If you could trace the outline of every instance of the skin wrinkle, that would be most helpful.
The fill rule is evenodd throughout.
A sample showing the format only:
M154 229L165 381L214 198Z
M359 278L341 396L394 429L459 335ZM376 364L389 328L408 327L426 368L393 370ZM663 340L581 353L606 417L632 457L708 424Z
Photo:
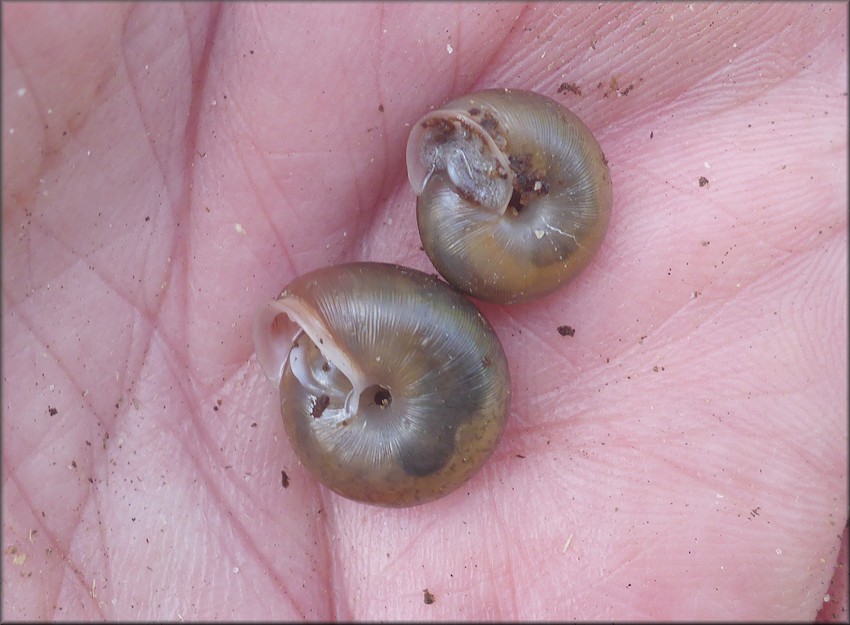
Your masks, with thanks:
M121 38L121 44L119 48L123 65L128 81L129 91L133 99L141 125L148 130L146 134L148 147L158 168L162 185L166 189L169 200L172 205L176 205L181 194L175 187L169 172L169 168L166 159L170 154L167 150L163 153L157 148L155 135L151 132L150 126L146 121L145 107L139 93L149 91L140 75L143 69L132 70L127 58L135 58L132 54L127 53L133 39L144 35L144 33L136 33L133 37L127 33L134 15L140 12L140 5L135 5L127 17ZM176 42L172 42L172 46L176 46Z
M91 504L96 498L94 490L91 497L89 505L95 509L96 518L97 536L99 540L99 551L97 555L100 556L101 566L95 566L90 568L98 569L99 575L93 577L92 585L90 585L89 592L93 600L96 599L94 587L95 581L100 581L100 588L108 587L110 578L112 579L111 571L113 563L108 556L105 524L102 522L100 510L97 504ZM97 604L98 613L102 619L106 620L105 611L105 605L101 608L102 601L98 600Z
M382 165L382 171L379 177L380 183L372 202L366 203L362 202L362 192L355 173L353 179L356 189L356 194L360 201L357 204L357 214L353 222L360 225L355 235L350 238L345 254L341 256L340 260L354 260L352 254L355 249L355 239L362 241L366 239L364 234L374 230L376 224L381 218L382 212L378 210L373 211L371 217L364 209L372 206L380 198L384 197L384 189L397 186L399 180L406 174L397 161L393 173L389 164L395 162L385 157L391 152L387 122L387 109L390 98L386 97L382 84L382 79L385 54L385 40L383 31L385 23L385 4L381 3L379 7L378 16L378 30L376 34L377 47L375 57L378 70L375 76L377 99L380 105L384 106L384 111L379 113L381 122L379 128L384 149L384 153L379 155ZM351 156L352 146L348 144L346 152L350 162L357 162L357 158ZM351 167L353 172L357 168Z
M68 556L70 541L60 541L56 532L51 531L49 522L38 520L42 517L37 513L31 498L26 495L26 490L5 458L3 463L5 476L10 476L13 485L17 486L22 500L34 519L40 536L46 537L50 545L58 546L57 550L62 552L63 563L67 563L70 568L75 580L80 587L85 587L85 582L83 576L78 567ZM46 604L52 600L54 604L59 592L59 588L48 585L47 590L52 596L47 597ZM54 575L67 576L67 572L64 568L60 571L56 571ZM75 526L80 523L78 518Z
M500 578L499 585L503 590L500 600L508 599L506 606L500 601L500 618L505 619L510 615L519 613L520 600L518 594L518 588L517 579L514 572L516 560L514 543L511 539L513 532L508 529L501 514L496 514L492 516L497 532L494 541L491 536L486 544L507 546L507 556L504 563L504 573ZM490 491L485 497L491 501L485 509L497 509L494 492Z
M730 76L726 65L720 66L688 83L683 83L680 90L673 93L668 89L660 93L652 94L653 106L647 107L646 112L621 118L629 122L615 122L607 127L606 131L615 135L621 133L625 123L633 123L665 118L672 113L678 114L680 121L689 119L681 116L687 102L696 98L704 99L717 95L727 89L730 81L735 82L735 76ZM753 102L787 83L799 77L799 71L791 72L774 71L771 82L764 83L764 75L759 78L759 88L749 91L746 98L741 99L740 96L725 107L718 108L712 107L712 114L718 115ZM759 51L766 48L769 42L778 35L770 35L753 46L753 37L760 37L761 31L748 35L747 45L751 47L746 50L742 47L736 50L739 61L742 55L759 56ZM824 42L814 42L813 47L807 48L805 53L810 56L828 44ZM701 116L704 112L702 107L691 108L691 116ZM706 85L715 85L713 91L701 94L700 87ZM692 77L698 70L698 66L693 66L688 71ZM636 108L633 99L638 93L630 95L629 104ZM784 59L784 55L776 54L777 59ZM599 135L604 139L604 132ZM735 39L740 37L731 37L730 40ZM683 95L687 96L682 100Z
M228 120L229 129L234 137L238 135L234 131L238 125L239 132L247 135L254 149L246 152L241 146L241 142L234 140L235 148L240 156L249 155L256 153L259 160L265 167L264 172L277 191L277 198L284 206L272 208L264 199L264 195L256 191L261 187L258 183L258 178L247 164L249 161L248 157L240 159L241 171L250 182L250 186L254 193L255 206L265 219L265 224L273 233L279 250L288 268L288 272L284 271L281 275L291 277L299 275L286 240L287 236L280 231L271 215L278 210L288 211L288 203L287 196L277 179L273 174L273 169L269 163L271 157L280 157L289 160L298 155L314 155L322 152L288 152L284 154L269 154L267 158L259 148L261 144L239 108L234 108Z
M452 81L450 85L449 93L455 93L459 91L458 86L460 83L459 79L460 67L462 66L461 53L463 49L460 39L460 33L461 29L460 22L461 7L455 4L455 15L453 32L446 31L449 36L449 43L453 44L454 51L453 56L454 61L451 65L452 75ZM448 54L448 47L446 51Z
M53 172L55 157L60 151L59 147L49 140L48 127L49 126L43 113L48 107L43 106L31 82L27 80L27 93L30 99L36 103L37 114L40 122L39 127L44 129L41 133L41 139L40 143L43 147L39 151L40 159L39 164L36 168L38 178L45 179ZM68 141L77 135L77 130L84 128L89 115L85 114L81 119L75 119L74 124L68 124ZM77 116L82 115L78 111ZM15 66L21 67L20 63ZM25 76L23 70L21 74Z
M2 286L4 296L12 305L14 311L20 311L20 307L36 292L52 282L56 283L58 277L68 271L68 266L59 267L58 262L55 271L46 276L40 285L35 283L31 272L21 281L26 283L29 287L26 293L13 292L5 281ZM49 243L62 245L66 251L73 252L55 234L47 229L46 222L42 222L34 215L27 219L27 226L23 233L26 240L26 252L29 259L36 256L33 252L32 231L39 227L45 238L53 239ZM79 259L75 259L70 265L79 263Z
M224 521L235 535L241 539L242 545L232 545L228 540L223 547L230 557L225 559L234 562L245 559L246 552L254 554L256 561L262 563L264 569L268 571L276 587L286 589L296 582L278 572L271 560L271 554L267 555L243 523L239 522L240 517L236 515L226 515ZM223 488L218 484L229 482L233 492L240 492L241 485L235 472L224 471L224 479L216 478L211 472L204 470L208 465L192 452L194 445L183 446L183 453L192 459L197 473L206 476L204 480L209 486L210 494L222 504L217 509L224 510L232 509L231 503ZM198 397L191 397L187 393L183 395L187 402L194 402L197 406L192 413L192 419L197 425L191 430L201 434L202 446L210 456L215 456L220 443L211 435L203 417L202 400ZM308 613L306 606L294 606L299 617L304 619ZM249 548L246 550L240 549L243 545ZM219 466L225 466L223 461Z
M50 348L50 344L43 335L35 326L32 322L32 318L25 314L21 307L14 307L12 310L17 313L35 341L43 348L43 354L51 358L53 363L64 375L67 380L69 380L72 386L77 392L77 396L85 399L86 395L83 395L83 387L75 379L73 373L73 369L66 364L62 363L61 359L54 357ZM95 407L90 400L86 400L85 405L92 413L96 413Z
M299 576L292 577L290 585L283 582L291 579L289 576L283 575L277 572L273 573L274 579L278 581L277 585L281 588L291 588L300 580ZM296 602L294 606L295 611L302 619L306 619L311 614L315 616L312 602L308 605L301 605ZM263 511L270 517L274 517L274 511L269 507L264 506ZM324 503L320 503L317 508L323 511L325 515L328 508ZM273 563L269 561L267 566L270 571L275 571ZM318 488L314 488L317 492L317 496L321 499L323 495ZM332 606L329 602L326 608L331 612ZM303 554L307 552L306 548L300 549ZM304 547L308 546L305 540ZM238 485L234 481L234 485Z
M290 276L296 275L295 266L289 251L289 247L285 242L286 237L280 232L271 216L272 212L267 209L263 212L268 216L267 221L271 226L277 237L280 250L282 251L292 269ZM360 200L356 203L357 211L362 213L365 205L362 199L362 185L358 184L357 167L348 167L352 173L352 182L355 187L355 194ZM349 236L342 247L340 257L343 259L350 256L352 248L359 236ZM330 162L334 154L329 155L323 150L317 150L313 152L295 152L288 150L285 157L290 158L297 154L320 154L326 156ZM287 195L274 176L268 176L278 191L278 196L285 199ZM346 152L349 156L350 163L355 163L359 160L351 155L351 147ZM336 168L340 165L332 163L327 167ZM359 224L362 220L358 217L354 221ZM358 235L359 233L351 232L349 228L349 234ZM374 199L368 203L369 207L374 203ZM354 141L354 135L349 136ZM343 226L338 226L341 232ZM341 249L336 245L334 249ZM272 168L268 168L269 174Z
M297 156L313 156L325 153L321 150L297 152L290 150L280 154L270 153L266 156L260 147L262 143L254 132L242 110L231 105L227 122L227 127L238 155L246 157L239 159L241 170L250 182L250 186L254 193L255 206L265 219L265 224L273 233L279 250L289 271L275 272L290 279L299 273L287 242L287 236L281 231L276 222L271 216L275 212L282 210L288 212L288 195L284 190L269 163L271 158L281 158L292 161ZM277 193L278 201L285 205L272 208L264 199L264 195L257 191L262 187L258 183L259 179L248 165L250 161L247 156L255 155L265 167L266 180L270 181ZM236 138L242 135L247 136L253 149L246 151L241 147L242 143ZM289 280L285 279L280 284L284 284Z
M36 181L39 177L46 178L52 167L48 164L59 151L55 146L50 145L48 127L45 121L44 112L47 108L38 95L39 91L25 71L26 63L20 63L21 55L16 51L15 38L5 37L4 45L12 58L16 60L14 67L20 70L20 76L26 83L27 100L36 103L37 109L34 113L41 124L32 124L38 128L41 149L37 150L27 145L20 158L27 160L34 158L40 163L32 169L31 181ZM84 124L87 118L82 116L82 112L78 110L75 115L64 119L60 116L61 111L57 110L57 114L51 118L55 121L52 128L63 127L67 129L64 133L73 138ZM30 60L30 54L25 54L22 58ZM21 182L21 186L35 187L33 184L27 185ZM39 141L33 141L33 146L39 145ZM4 220L9 214L4 210ZM27 203L31 203L33 198L29 197ZM6 198L6 187L4 187L4 198ZM18 194L11 192L12 198ZM34 63L41 62L39 57ZM104 76L110 75L108 70ZM21 201L21 206L26 202Z
M345 554L341 548L340 550L340 561L338 564L338 568L336 572L330 573L328 577L326 582L325 582L327 586L334 587L333 581L339 579L346 574L356 575L357 571L356 566L352 568L346 568L345 565L346 560L344 558ZM828 239L824 237L817 238L816 240L812 241L806 240L813 249L811 253L812 255L817 254L817 250L822 246L825 247L829 247L833 246L837 243L841 243L842 238L840 233L833 233L833 235ZM374 605L377 612L372 612L372 614L383 614L380 612L382 603L380 595L373 595L372 601ZM340 518L336 515L332 518L328 524L328 527L333 527L338 524L342 524L346 523L346 518L344 515ZM412 558L416 558L418 554L414 546L412 539L408 539L408 555ZM593 368L591 371L597 374L597 378L599 374L603 375L610 374L611 371L617 371L623 367L617 367L619 368L611 370L610 367L606 370L602 370L599 368ZM440 608L446 606L446 602L447 598L444 598L438 595L438 603L430 607L431 609L435 608ZM624 605L632 601L627 594L621 592L619 599L619 602ZM90 589L90 579L88 584L84 584L80 586L79 590L81 595L86 595ZM652 336L656 340L663 341L668 335L664 333L656 331ZM172 362L172 366L175 368L173 372L179 375L181 374L180 366L178 361L175 357ZM203 393L205 393L207 387L195 389L194 394L199 397L202 397ZM690 301L680 308L680 312L673 314L681 314L686 316L685 310L690 306ZM718 277L720 274L713 272L708 271L707 274L709 276L715 276L715 280L710 284L716 284L719 279ZM517 337L520 341L524 340L526 332L532 333L532 329L523 327L523 337ZM31 253L35 261L37 259L38 251L37 247L33 247ZM547 319L543 319L539 321L535 327L544 327L547 323ZM703 329L707 332L713 330L712 325L703 323ZM791 257L795 250L801 249L800 246L795 244L795 245L791 251L789 251L789 258ZM415 597L416 600L411 603L421 604L421 592L419 592L419 596ZM711 295L712 289L709 289L707 293L702 293L708 298L706 301L712 299ZM325 510L329 509L327 506L327 501L321 498L317 501L322 501L322 506L323 504ZM657 619L658 613L652 610L648 610L644 613L651 615L654 614ZM540 432L542 436L550 429L541 427ZM634 375L633 373L623 371L623 375L619 376L625 384L624 376L627 373ZM334 600L334 602L338 601L342 604L345 598L337 597ZM357 583L357 578L353 577L351 581L352 586L355 586ZM644 346L645 352L642 352L647 355L651 353L645 344ZM367 237L371 234L368 230L364 230L363 236ZM741 612L733 610L728 613L733 616ZM671 333L673 330L672 326L676 323L672 321L667 322L671 328ZM712 598L711 588L706 591L708 597ZM481 581L481 586L482 590L486 589L486 583ZM545 60L545 63L549 61L551 57L551 53L550 52ZM540 336L545 336L545 331L541 331L541 332L536 335ZM247 371L247 367L251 366L250 363L246 363L245 369L239 369L242 370ZM160 304L166 295L160 294ZM585 377L581 381L587 381L587 377L588 373L585 371ZM427 572L429 576L433 575L433 571L429 569ZM729 265L723 267L724 272L728 271ZM61 616L67 616L67 613L55 613ZM460 54L460 50L456 50L454 57ZM274 413L274 408L272 405L271 411L270 409L269 414ZM507 341L511 340L505 335L502 337ZM50 605L50 599L47 599L45 605ZM639 606L635 608L635 613L639 613ZM4 282L4 297L7 291L5 287L5 279ZM680 343L684 344L685 339L679 339ZM173 336L176 336L176 331L169 333ZM98 583L98 588L100 591L101 585L100 580ZM416 594L412 589L410 592L412 596ZM626 132L626 127L624 126L621 132ZM571 601L571 605L576 605L576 601ZM317 612L308 612L314 616L315 616ZM635 346L632 346L632 354L636 348ZM322 492L320 489L316 489L320 494L320 498ZM455 572L455 578L459 579L457 572ZM658 138L658 133L656 128L656 141ZM793 305L791 308L791 312L795 311ZM383 205L383 194L380 201ZM721 291L723 290L719 285L717 288ZM834 318L834 315L829 315L830 319ZM20 487L23 488L27 485L21 484ZM172 283L172 278L169 278L169 283ZM174 281L179 281L179 278L174 278ZM239 386L235 381L233 386ZM91 398L87 398L85 401L89 402ZM618 343L614 342L613 344L616 348L617 344ZM40 532L41 536L45 536L47 535ZM599 48L602 48L601 44L597 44ZM569 350L567 350L567 357L569 357ZM577 548L576 547L575 543L572 548L573 549ZM435 579L439 579L439 576L434 576ZM604 591L604 588L598 585L597 588L602 588ZM702 304L704 300L700 299L700 303ZM356 536L357 534L353 532L352 536ZM113 575L118 575L117 570ZM672 315L667 319L673 319ZM734 350L727 352L732 354ZM590 413L587 416L588 420L590 417ZM4 214L8 216L5 209ZM190 224L183 224L188 227ZM834 43L835 39L830 39ZM391 189L391 185L386 185ZM618 363L622 362L622 360L618 360ZM335 501L332 497L330 501ZM577 587L578 588L582 587L579 584ZM183 222L183 219L180 219L181 223ZM365 517L369 516L364 514L363 516ZM633 104L630 99L629 103ZM689 281L693 280L692 276ZM519 450L523 453L526 451ZM636 91L634 95L638 95ZM771 243L775 240L771 239ZM318 610L322 610L319 606ZM466 612L466 614L470 614L470 612ZM5 466L7 461L4 461ZM634 97L630 95L629 98ZM612 140L614 137L612 134ZM174 293L171 290L170 293ZM661 382L659 380L655 382ZM585 594L584 596L590 596ZM335 613L339 615L339 612ZM32 93L31 89L29 92ZM634 388L639 388L637 387L631 387ZM202 400L200 403L203 404ZM434 591L433 587L431 590ZM8 561L6 563L8 566ZM714 180L711 181L714 183ZM693 349L693 346L690 347ZM666 325L663 327L667 327ZM669 353L673 353L672 351ZM576 384L578 383L576 380ZM77 460L79 461L79 457ZM652 605L651 603L648 605ZM434 612L436 613L436 609ZM713 252L713 245L712 250Z
M533 341L532 345L524 344L523 348L537 355L542 362L550 363L554 359L559 357L569 365L569 370L563 371L564 377L568 379L579 371L577 365L569 359L568 354L563 354L558 348L562 346L552 340L551 336L547 336L551 331L548 324L542 325L538 331L523 327L519 320L523 314L518 312L516 316L510 313L508 307L501 307L496 316L490 317L497 330L497 334L501 337L513 331L513 328L523 328L522 336L526 344L529 339ZM504 321L511 321L512 330L503 328Z
M256 192L258 187L256 178L249 167L243 165L242 170L245 176L251 183L251 188L255 190L253 194L257 209L265 219L265 224L273 233L279 250L287 266L288 271L281 272L281 274L290 278L299 274L286 241L286 235L282 233L271 216L276 209L271 207L263 199L263 195ZM265 172L272 181L275 187L279 192L279 200L282 204L287 203L286 196L282 191L271 171L267 159L260 155L260 162L266 166ZM237 151L242 155L242 151L237 142ZM257 146L255 138L251 137L253 144ZM258 256L258 261L262 260Z
M332 499L332 495L317 484L314 484L323 514L328 515L328 511L332 510L324 532L319 533L323 541L322 548L325 553L325 559L329 564L326 575L324 576L326 593L331 622L340 622L352 620L354 612L352 605L353 597L337 591L347 586L348 577L341 551L343 546L339 540L334 541L335 533L338 529L338 499Z
M231 510L229 498L224 494L222 482L229 483L233 486L233 492L238 492L240 487L235 473L224 472L223 480L210 469L210 464L204 461L196 451L197 442L201 442L200 449L206 450L206 455L213 457L218 456L219 444L210 433L203 415L201 398L180 384L179 389L181 396L177 403L194 407L189 412L189 418L195 425L190 429L200 440L186 440L180 436L180 428L173 429L174 439L180 445L181 457L187 459L194 468L193 473L199 475L208 488L207 496L220 505L214 507L219 510ZM226 528L238 538L238 544L230 541L220 541L223 555L218 556L224 561L236 562L245 557L246 553L254 556L254 561L263 563L263 567L279 588L288 589L287 579L277 571L262 548L236 515L219 515ZM182 367L174 366L170 378L180 383L181 378ZM302 618L306 618L303 609L297 613ZM163 427L168 428L170 424L167 420L162 423ZM227 458L217 466L225 466ZM228 536L229 532L224 530L223 535Z
M481 74L490 69L501 52L512 48L515 50L521 50L521 46L516 45L516 40L521 39L525 26L522 26L527 23L527 18L532 11L531 5L527 3L523 3L519 11L514 17L512 26L505 36L500 45L486 61L482 63ZM479 85L478 77L472 84ZM514 63L508 66L515 67ZM521 55L517 52L517 56ZM457 93L457 90L452 91Z
M189 77L193 87L186 127L186 141L187 147L184 153L186 161L183 171L191 172L197 159L198 130L201 122L202 114L201 110L202 102L209 84L209 68L212 56L216 53L215 45L216 37L219 30L222 5L214 5L208 20L205 39L202 51L198 60L197 74ZM192 180L182 194L187 199L187 203L191 202L191 190Z
M18 478L17 473L4 459L4 465L7 475L12 474L13 483L18 486L21 496L32 516L39 524L39 533L47 537L52 545L57 546L62 553L63 562L70 567L72 575L70 581L75 582L80 589L87 590L87 582L79 564L73 558L71 547L81 523L87 499L83 498L75 505L76 514L70 526L63 529L69 533L71 537L67 541L59 540L57 533L51 531L49 526L44 523L38 521L39 517L32 499L25 494L26 489L20 488L21 484ZM62 577L69 580L66 569Z
M712 301L712 311L707 317L700 319L690 332L708 331L709 327L719 325L722 317L731 313L741 306L739 299L749 295L747 291L740 290L733 293L731 298L718 304L708 297L708 301ZM680 307L671 310L669 314L657 321L653 327L647 331L647 335L658 340L665 338L665 330L670 326L675 326L682 316L689 316L688 310L693 306L705 306L696 299L684 301ZM663 362L669 359L662 354L676 354L676 343L666 343L664 352L658 352L661 356L655 357L653 352L647 352L647 347L634 342L613 357L619 360L633 358L640 353L646 353L646 360L648 364L654 361ZM784 260L776 261L771 273L766 274L748 282L748 290L752 291L760 286L768 285L790 269L786 264ZM711 295L711 288L720 278L710 280L696 289L701 292L704 298ZM785 251L784 257L790 259L799 256L799 251ZM820 248L821 244L815 246L812 240L813 245L805 251L817 251L813 248ZM738 265L742 264L744 260L738 260ZM587 376L589 372L585 370L583 374Z
M130 293L122 289L123 283L112 280L104 273L95 268L89 261L100 252L108 248L113 242L105 240L96 247L89 249L85 252L66 245L66 238L62 236L65 232L50 227L50 221L45 215L44 219L34 213L28 221L28 226L26 230L26 235L31 241L33 229L39 228L41 232L49 241L50 247L59 246L70 256L76 256L76 258L66 266L57 266L55 272L45 276L40 284L33 284L30 279L30 292L34 292L51 283L59 282L60 277L76 266L86 262L89 272L101 280L103 284L110 288L125 300L131 308L139 308L130 298Z
M165 264L165 271L161 283L169 286L168 291L161 291L151 299L149 295L146 299L146 308L152 304L152 315L137 308L137 312L149 321L151 330L148 340L153 341L155 328L161 328L163 332L155 332L169 347L172 354L182 354L184 342L178 340L168 332L166 324L159 323L170 291L178 281L174 278L178 269L176 261ZM121 36L121 44L119 48L128 79L129 89L135 101L140 121L143 127L150 128L151 126L145 119L144 108L139 97L139 82L134 79L137 75L130 68L127 62L129 41L128 28L134 16L142 10L141 5L136 5L127 16ZM173 178L167 174L168 167L154 144L154 134L149 132L147 142L159 171L161 183L167 190L171 207L183 204L178 198L187 194L186 188L181 192L175 190L169 182ZM173 236L171 247L168 253L169 258L180 259L180 236ZM141 359L140 367L144 367L148 359L147 349ZM181 217L175 214L175 223L179 224ZM188 217L184 213L183 220ZM184 33L188 32L184 27Z
M381 159L381 172L380 179L384 181L392 180L395 184L383 186L397 186L397 178L403 175L401 169L397 170L394 176L390 175L389 159L385 156L392 153L392 145L390 144L387 117L387 110L388 104L391 99L383 84L384 69L386 62L385 38L383 32L386 24L385 15L385 6L382 2L379 8L379 16L376 37L377 45L376 54L377 64L375 76L379 105L384 107L383 111L379 111L379 129L384 158ZM372 224L367 215L359 215L357 222ZM365 225L357 234L357 239L364 239ZM378 196L379 200L385 197L385 192L380 192ZM349 253L355 248L352 243L349 248Z
M209 70L211 58L215 52L215 42L221 21L222 4L215 4L207 20L206 36L197 64L197 70L190 77L192 87L185 132L186 148L183 155L184 163L182 171L187 173L185 178L186 182L174 203L174 207L185 207L182 217L187 232L192 232L192 224L199 222L195 214L201 207L195 205L194 187L198 175L195 165L198 161L198 136L199 128L203 120L202 103L209 85ZM178 220L175 241L174 258L182 260L182 266L190 277L193 272L191 243L180 244L180 229ZM179 353L184 355L188 364L188 370L201 379L200 363L193 361L189 345L195 333L193 328L187 324L189 340ZM186 319L195 312L190 292L187 288L182 293L178 306Z
M362 221L361 217L364 213L367 206L373 206L375 201L380 194L383 184L383 180L378 183L374 196L368 201L364 201L364 191L363 186L360 181L357 169L357 163L359 159L352 154L352 146L346 145L344 149L340 149L340 153L345 155L347 162L347 166L351 173L351 183L353 187L353 194L356 199L354 210L356 217L354 222L359 223ZM340 256L340 261L353 260L346 253ZM352 247L350 243L346 244L346 252L350 252ZM374 214L376 219L380 211L375 211Z
M224 493L222 482L229 483L235 487L234 492L239 490L235 474L224 471L224 479L219 479L213 475L213 470L208 463L203 461L195 450L197 442L201 442L200 449L205 450L205 455L212 457L218 455L219 444L211 434L202 416L201 399L194 394L190 395L189 389L179 388L182 395L181 404L191 406L195 409L189 412L189 416L194 425L190 430L195 433L199 441L191 440L181 446L182 455L189 460L194 469L194 473L198 474L208 486L209 495L213 501L219 502L218 510L226 510L230 508L228 498ZM265 561L265 556L239 519L232 515L226 515L224 522L228 525L228 529L241 539L241 546L246 546L249 553L253 553L260 562ZM222 549L229 557L224 559L228 561L237 561L237 546L229 542L222 543ZM266 565L267 569L277 580L282 588L287 587L283 579L279 579L271 565ZM174 436L175 440L181 441L181 436ZM163 426L168 427L168 422L164 422ZM175 435L179 433L178 427L175 431ZM180 374L178 369L174 374ZM223 462L218 466L224 466Z
M378 16L375 40L376 44L373 66L374 72L375 89L378 105L383 108L378 111L379 124L376 129L380 134L381 142L383 150L382 155L391 154L391 147L388 142L388 133L386 109L390 99L383 86L383 69L386 57L384 30L385 24L385 4L380 4L378 8ZM389 173L388 159L382 157L380 180L385 181L390 178ZM357 218L358 223L368 219L368 216L359 212ZM376 198L383 197L383 184L376 194ZM358 233L357 239L362 237L362 231ZM358 188L358 197L362 196Z
M75 572L77 582L82 589L87 589L87 584L83 578L83 575L80 573L78 565L72 564L73 571ZM191 453L191 448L184 448L184 452L188 452L187 456L194 458L194 454ZM211 487L215 487L215 481L211 479L207 479L206 481ZM238 533L245 535L244 528L236 527ZM195 463L197 468L202 468L204 465L196 460ZM220 491L214 488L214 492L220 499ZM254 544L255 549L258 553L258 555L262 555L262 551L257 549ZM270 565L266 567L271 571L275 570ZM280 582L280 587L285 587L281 580L277 580ZM77 522L79 525L80 517L78 514ZM188 396L184 394L184 399L188 400ZM142 356L143 363L147 359ZM82 503L78 508L83 508ZM101 279L105 279L105 276L101 276ZM196 415L199 411L197 409L195 413ZM197 109L197 104L193 107ZM195 402L199 404L201 402L197 401ZM193 145L191 141L189 145ZM191 154L190 150L189 154Z

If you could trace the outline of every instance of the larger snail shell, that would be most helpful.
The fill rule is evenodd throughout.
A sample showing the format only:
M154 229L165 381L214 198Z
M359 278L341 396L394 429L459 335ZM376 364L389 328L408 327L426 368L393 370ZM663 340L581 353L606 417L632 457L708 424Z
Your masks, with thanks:
M509 409L510 383L505 353L492 327L467 298L433 276L395 265L363 262L332 266L308 273L292 281L278 298L261 309L255 318L254 335L257 358L269 378L279 385L284 426L296 455L326 486L346 498L387 506L406 506L425 502L449 493L470 478L491 455L503 431Z
M612 205L612 189L609 171L601 149L588 128L574 114L547 97L526 90L484 90L451 101L424 116L412 129L407 146L407 168L410 182L417 196L417 217L424 248L435 267L446 280L463 291L482 300L504 303L524 301L550 293L569 280L588 264L599 247L607 229Z

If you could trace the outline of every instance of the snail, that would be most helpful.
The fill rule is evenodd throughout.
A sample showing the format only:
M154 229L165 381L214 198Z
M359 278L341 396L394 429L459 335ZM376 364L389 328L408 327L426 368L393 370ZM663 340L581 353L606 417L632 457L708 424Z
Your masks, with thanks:
M347 498L377 505L400 507L423 503L444 496L468 480L492 454L504 430L510 402L510 380L505 353L493 328L467 297L432 275L396 265L368 262L356 262L318 269L294 279L275 300L260 308L254 319L254 340L257 357L267 377L278 386L285 430L299 460L328 488Z
M406 155L409 181L417 197L417 221L424 249L439 273L450 283L471 296L496 303L518 303L549 294L570 280L592 260L606 232L611 215L612 187L606 159L591 132L578 117L554 101L539 94L524 90L497 89L480 91L451 101L421 118L410 132Z

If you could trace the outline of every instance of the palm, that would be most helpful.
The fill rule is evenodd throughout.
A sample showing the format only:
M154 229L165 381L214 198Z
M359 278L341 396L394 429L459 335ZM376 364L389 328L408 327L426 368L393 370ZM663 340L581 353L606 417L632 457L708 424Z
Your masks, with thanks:
M812 618L822 604L846 519L846 125L846 6L721 8L548 5L223 6L150 4L103 7L4 6L4 302L4 612L10 618L702 618ZM271 389L251 353L252 312L293 277L315 267L351 260L385 260L431 271L420 245L402 156L409 125L429 106L485 85L534 88L572 107L596 133L611 165L615 199L612 227L597 259L570 287L538 303L512 307L481 306L503 340L511 364L514 398L510 424L494 459L463 489L433 504L404 510L377 509L342 500L322 489L298 464L285 439ZM556 93L560 82L578 83L583 96ZM575 337L561 337L560 325L575 327Z

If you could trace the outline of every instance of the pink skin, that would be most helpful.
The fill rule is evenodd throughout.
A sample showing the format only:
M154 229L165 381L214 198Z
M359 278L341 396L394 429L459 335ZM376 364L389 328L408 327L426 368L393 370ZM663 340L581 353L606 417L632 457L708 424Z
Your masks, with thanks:
M3 5L3 616L7 619L736 619L847 620L847 549L839 550L847 518L847 5L451 5L155 5ZM570 286L540 302L511 307L481 306L504 342L514 379L510 425L493 459L468 485L431 505L399 510L367 507L329 494L298 464L286 440L272 389L253 356L252 313L294 277L315 267L352 260L384 260L432 271L419 243L403 155L410 123L447 99L490 85L532 88L569 106L593 129L610 162L615 198L612 225L598 257ZM578 84L582 95L557 90L563 82Z

